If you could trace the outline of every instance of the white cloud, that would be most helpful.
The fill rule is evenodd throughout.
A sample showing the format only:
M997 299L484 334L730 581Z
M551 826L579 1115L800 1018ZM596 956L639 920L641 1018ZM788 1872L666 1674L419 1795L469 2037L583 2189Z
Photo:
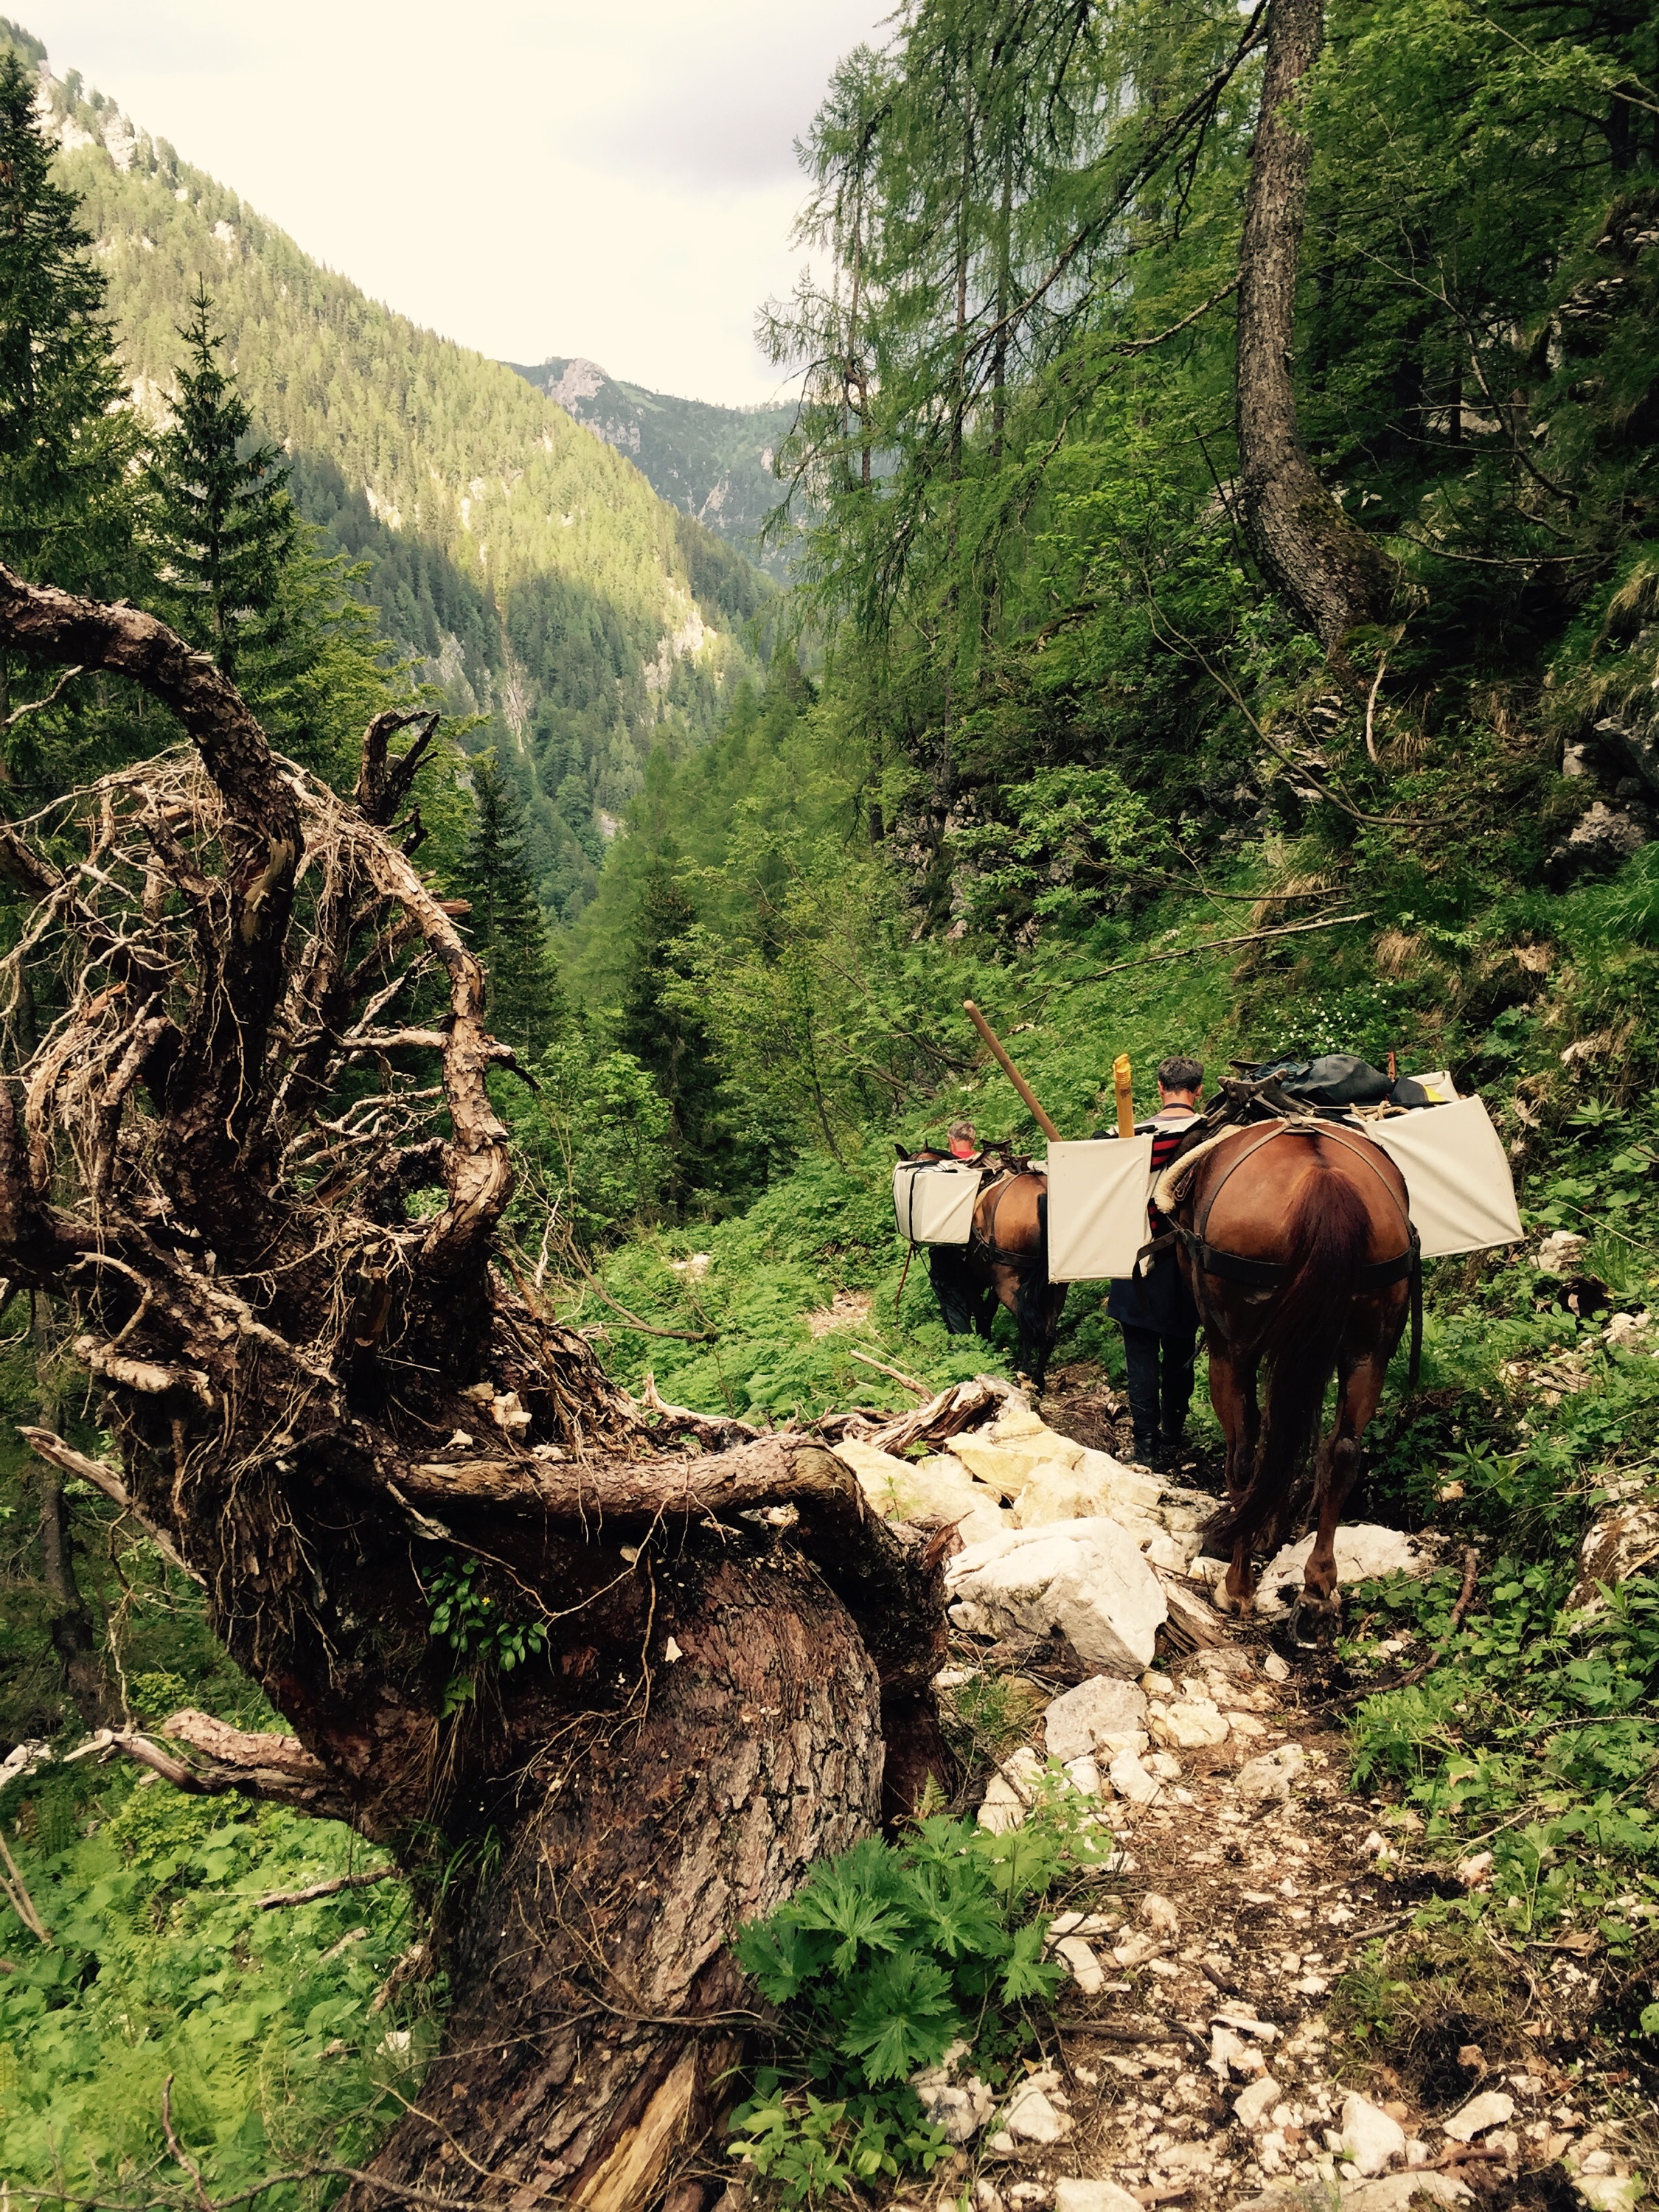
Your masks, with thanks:
M461 9L426 0L19 0L17 14L47 44L55 71L73 70L293 234L305 249L415 319L488 353L525 362L578 352L651 387L734 403L769 397L775 380L751 343L754 312L766 295L788 289L796 264L787 237L803 191L791 143L808 125L836 59L854 44L883 37L881 0L478 0Z

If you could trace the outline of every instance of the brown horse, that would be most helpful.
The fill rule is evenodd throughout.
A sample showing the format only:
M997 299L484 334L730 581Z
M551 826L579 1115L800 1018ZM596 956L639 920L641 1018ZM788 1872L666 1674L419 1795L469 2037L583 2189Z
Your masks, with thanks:
M988 1340L998 1305L1007 1310L1018 1327L1018 1367L1041 1389L1056 1339L1067 1286L1048 1284L1046 1215L1047 1176L1041 1171L1006 1161L1000 1166L988 1163L983 1182L975 1200L971 1235L967 1247L929 1247L930 1272L946 1327L954 1334L971 1330ZM945 1157L934 1150L909 1151L896 1146L900 1160L934 1160Z
M1219 1600L1224 1610L1244 1609L1253 1593L1252 1553L1260 1536L1276 1542L1285 1534L1298 1468L1319 1427L1326 1389L1334 1373L1338 1386L1335 1424L1318 1450L1313 1481L1318 1527L1296 1612L1328 1629L1340 1611L1334 1551L1334 1531L1359 1468L1360 1440L1378 1402L1387 1367L1411 1311L1414 1380L1419 1328L1420 1271L1404 1177L1390 1158L1357 1132L1310 1118L1244 1127L1221 1138L1194 1159L1172 1216L1181 1260L1206 1327L1212 1401L1225 1435L1227 1499L1208 1531L1209 1544L1231 1559ZM1257 1373L1266 1366L1266 1416L1258 1408Z

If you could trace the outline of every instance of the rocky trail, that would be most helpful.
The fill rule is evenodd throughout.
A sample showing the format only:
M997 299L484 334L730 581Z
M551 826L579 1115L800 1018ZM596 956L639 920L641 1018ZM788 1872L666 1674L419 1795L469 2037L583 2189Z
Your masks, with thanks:
M1000 2094L950 2063L917 2078L923 2105L958 2148L907 2206L971 2201L981 2212L1130 2212L1164 2203L1207 2212L1396 2212L1425 2203L1621 2212L1639 2198L1653 2121L1590 2057L1583 2033L1598 1997L1593 1962L1570 1942L1539 1963L1476 1933L1464 2009L1419 2019L1405 2060L1381 2063L1364 2036L1365 1996L1386 1974L1387 1940L1407 1932L1420 1905L1485 1879L1479 1854L1453 1870L1421 1859L1416 1815L1351 1787L1340 1668L1278 1643L1287 1551L1264 1578L1262 1610L1241 1626L1208 1606L1198 1530L1211 1499L1118 1461L1110 1392L1074 1386L1048 1400L1056 1427L1001 1389L990 1419L919 1463L852 1440L840 1443L882 1509L921 1521L957 1519L966 1547L951 1562L953 1649L939 1688L979 1757L965 1798L981 1826L1004 1831L1024 1820L1044 1791L1077 1790L1115 1840L1109 1869L1050 1930L1070 1972L1043 2061ZM1433 1551L1385 1529L1350 1529L1339 1561L1345 1583L1396 1567L1424 1572Z

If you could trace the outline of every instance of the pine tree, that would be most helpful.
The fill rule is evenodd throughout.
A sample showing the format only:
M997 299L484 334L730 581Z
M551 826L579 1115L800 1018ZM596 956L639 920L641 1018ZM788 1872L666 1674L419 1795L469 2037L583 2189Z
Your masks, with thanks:
M189 348L187 363L179 372L174 422L157 442L151 471L170 614L181 632L211 654L222 672L237 678L246 664L282 649L284 580L299 550L301 525L288 489L288 470L272 445L248 446L253 419L234 382L218 362L223 339L213 328L211 300L199 281L191 323L179 333Z
M548 945L545 920L526 861L526 832L522 799L492 747L470 763L475 819L459 872L459 887L472 906L469 924L472 945L489 972L492 1024L497 1036L528 1057L540 1053L558 1028L563 1010L562 994Z
M36 110L33 72L15 49L0 53L0 559L29 577L110 597L132 591L137 575L131 464L140 436L132 412L121 406L126 389L104 314L105 278L86 256L93 239L78 223L76 198L51 180L52 148Z

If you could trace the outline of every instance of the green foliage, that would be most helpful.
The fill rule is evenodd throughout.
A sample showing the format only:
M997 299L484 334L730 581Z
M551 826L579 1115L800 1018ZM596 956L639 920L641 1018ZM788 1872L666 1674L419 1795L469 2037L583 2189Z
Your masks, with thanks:
M509 363L525 379L629 455L661 498L691 515L707 517L708 529L689 531L684 542L699 599L720 605L734 624L750 619L764 602L764 586L750 563L757 561L787 580L787 554L760 544L760 530L777 497L777 485L764 457L781 442L793 421L793 406L724 407L650 391L607 377L592 364L556 356L535 367ZM710 531L749 557L725 556Z
M1454 1637L1446 1630L1459 1577L1364 1590L1358 1602L1391 1627L1441 1645L1436 1667L1419 1685L1366 1698L1354 1717L1355 1786L1394 1783L1424 1821L1429 1848L1450 1856L1486 1843L1494 1855L1490 1883L1439 1911L1493 1917L1516 1937L1539 1936L1563 1920L1590 1923L1615 1948L1628 1948L1643 1922L1659 1911L1659 1816L1644 1793L1659 1765L1659 1723L1652 1717L1659 1673L1659 1582L1634 1575L1588 1611L1564 1611L1565 1573L1558 1561L1498 1557L1490 1570L1489 1595Z
M251 1809L234 1799L196 1799L104 1772L86 1796L61 1797L50 1770L9 1790L0 1804L15 1854L52 1942L40 1946L0 1905L0 1945L12 1969L0 1979L0 2165L14 2187L124 2200L191 2185L164 2143L161 2097L169 2077L177 2134L216 2198L287 2168L363 2162L413 2094L434 2037L426 2013L371 2009L377 1992L411 1936L408 1896L390 1882L301 1907L262 1912L258 1898L351 1870L363 1847L346 1829L268 1807ZM286 2212L324 2204L338 2185L288 2182L261 2198Z
M744 1924L733 1941L737 1959L782 2018L779 2034L793 2061L758 2070L753 2095L732 2114L733 2148L798 2203L918 2166L927 2172L949 2148L944 2136L924 2121L908 2077L963 2044L978 2071L999 2082L1035 2039L1024 2008L1049 2003L1064 1978L1063 1966L1044 1955L1044 1902L1058 1886L1103 1872L1113 1840L1091 1826L1075 1794L1051 1788L1027 1822L1002 1836L939 1815L925 1818L896 1844L872 1838L813 1869L793 1898L764 1921Z
M545 1621L516 1619L510 1606L495 1592L485 1587L477 1557L441 1559L428 1572L427 1584L433 1607L428 1626L431 1635L444 1639L458 1659L471 1664L453 1675L446 1689L443 1709L446 1717L475 1696L480 1678L490 1671L508 1672L546 1648L548 1632Z
M394 314L313 261L229 191L141 131L122 171L101 143L114 114L67 80L52 82L53 111L93 141L61 157L58 170L101 242L100 262L128 374L165 393L172 389L179 327L205 270L236 382L262 438L283 447L296 508L351 565L368 563L365 586L385 630L440 689L451 712L489 716L484 742L525 750L530 772L526 855L540 896L558 915L580 907L593 888L597 808L623 812L653 746L684 752L711 729L731 685L745 667L731 550L655 495L635 468L504 365L487 362Z

